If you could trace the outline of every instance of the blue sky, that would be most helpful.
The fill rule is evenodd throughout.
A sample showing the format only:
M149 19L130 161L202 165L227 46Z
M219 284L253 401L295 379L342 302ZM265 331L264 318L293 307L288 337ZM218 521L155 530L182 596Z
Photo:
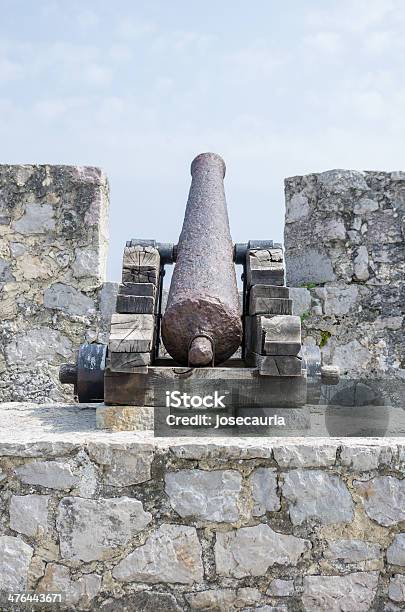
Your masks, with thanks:
M189 165L195 154L209 150L221 153L227 164L226 189L233 239L239 241L268 238L282 240L284 210L283 177L334 168L375 169L404 169L405 138L405 3L401 0L287 0L283 2L270 0L140 1L68 0L0 0L0 163L55 163L99 165L108 173L111 190L109 279L119 280L123 244L131 237L153 237L161 241L176 241L180 230L190 182Z

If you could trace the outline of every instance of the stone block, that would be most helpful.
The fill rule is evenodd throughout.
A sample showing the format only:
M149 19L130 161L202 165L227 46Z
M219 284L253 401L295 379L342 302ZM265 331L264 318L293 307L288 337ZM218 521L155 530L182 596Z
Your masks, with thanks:
M55 283L44 291L44 306L49 309L60 310L69 315L76 316L84 316L96 313L94 301L72 286L61 283Z
M296 565L303 555L311 546L310 541L290 535L285 535L272 530L268 525L262 524L252 527L245 527L227 532L217 532L215 548L215 561L218 575L236 578L241 578L245 576L264 576L269 568L275 564L282 565Z
M13 530L31 537L36 537L44 534L47 529L49 496L45 495L38 495L32 494L19 496L13 495L10 500L10 507L9 511L10 519L10 526Z
M292 300L292 314L296 316L300 316L305 313L309 313L311 308L311 302L312 300L310 291L304 287L298 288L290 288L290 297Z
M232 470L219 470L207 471L195 469L191 470L182 470L167 473L165 477L165 491L172 507L181 517L192 517L198 520L218 522L233 522L238 521L239 517L238 503L242 485L242 478L238 471Z
M393 541L387 550L387 562L393 565L405 566L405 533L400 533L395 536Z
M336 277L330 257L321 246L302 249L292 247L285 252L287 283L290 286L301 286L308 283L320 284L335 281Z
M53 461L49 462L45 461L34 461L25 464L14 471L21 481L26 484L38 485L44 487L52 489L70 489L78 483L78 477L73 474L71 467L68 463L64 463Z
M277 492L277 474L275 469L260 467L253 471L249 478L249 482L252 489L252 495L254 503L252 512L253 516L261 516L268 512L278 511L281 507L279 498Z
M144 545L137 548L121 561L113 570L113 577L120 582L167 583L190 584L201 582L203 578L202 552L201 545L198 539L196 529L192 527L180 525L162 524L146 541Z
M186 594L186 599L192 610L200 610L204 611L213 610L225 610L228 612L232 612L251 605L255 606L256 603L260 602L261 594L257 588L243 587L234 590L230 589L216 589L206 590L198 592Z
M405 480L399 479L392 476L379 476L365 482L355 481L356 493L362 497L366 514L372 519L381 525L386 526L394 525L405 520Z
M390 599L396 602L405 602L405 575L401 574L396 574L390 579L388 593Z
M357 572L343 576L305 576L303 582L303 591L302 601L305 611L310 612L318 612L325 609L329 612L339 612L343 610L351 610L361 612L368 612L373 602L376 593L378 581L378 573L374 572Z
M112 557L138 533L142 531L152 520L151 513L143 511L143 506L140 501L126 497L106 499L85 499L77 497L65 497L60 501L56 523L60 539L60 549L62 558L72 560L79 560L87 562L108 559Z
M279 445L273 448L274 459L281 468L296 468L319 467L326 467L334 465L336 460L336 456L338 445L319 443L314 445L312 441L309 444L299 443L284 445Z
M108 442L89 442L88 447L89 458L103 468L103 479L106 484L115 487L129 486L148 481L151 477L151 468L153 457L153 446L146 444L142 446L129 443L125 444L116 444Z
M381 555L381 547L377 544L355 539L349 539L345 540L338 540L330 542L327 549L324 553L324 557L328 559L341 561L344 563L356 563L371 560L380 559Z
M0 590L9 593L21 592L27 590L27 580L29 567L33 553L33 548L17 537L7 536L0 536Z
M272 596L283 597L293 596L295 593L294 580L274 579L271 582L267 591L267 594Z
M350 523L353 519L354 513L353 501L345 484L338 476L319 470L296 469L286 473L282 489L282 493L289 503L289 512L291 521L295 525L299 525L308 520L315 520L322 524Z
M101 576L95 573L86 573L77 579L72 578L67 567L53 563L49 563L46 568L45 574L39 583L36 589L36 593L62 593L64 596L64 604L76 609L86 609L99 592L101 585Z
M109 406L101 404L96 407L96 425L98 429L105 429L113 431L138 431L153 430L154 426L154 408L149 406Z

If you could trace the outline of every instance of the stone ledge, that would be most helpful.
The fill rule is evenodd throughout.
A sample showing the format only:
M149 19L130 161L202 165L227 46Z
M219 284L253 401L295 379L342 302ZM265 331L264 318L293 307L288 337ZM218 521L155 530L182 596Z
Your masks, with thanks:
M405 523L405 438L154 438L152 430L109 432L96 430L96 405L58 405L0 404L0 608L11 610L1 593L28 590L34 593L64 591L66 599L60 610L112 610L120 608L193 612L204 609L250 612L260 610L369 610L391 598L401 602L405 571L404 527Z

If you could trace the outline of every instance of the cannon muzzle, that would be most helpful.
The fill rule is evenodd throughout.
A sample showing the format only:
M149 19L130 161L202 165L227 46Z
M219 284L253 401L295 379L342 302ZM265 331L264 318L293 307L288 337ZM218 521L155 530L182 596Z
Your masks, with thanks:
M192 181L182 229L177 248L177 259L172 278L166 311L162 323L162 336L166 349L177 362L183 365L197 366L218 365L230 357L240 345L242 336L242 326L235 270L233 259L233 246L230 233L223 181L225 174L225 164L221 157L211 152L196 156L191 166Z

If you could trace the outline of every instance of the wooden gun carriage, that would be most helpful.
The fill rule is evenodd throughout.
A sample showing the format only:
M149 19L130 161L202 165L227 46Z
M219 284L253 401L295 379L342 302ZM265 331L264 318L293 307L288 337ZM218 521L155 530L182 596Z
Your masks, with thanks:
M223 190L217 191L225 172L224 162L215 154L203 154L195 159L192 166L193 179L182 232L178 245L157 242L153 240L133 239L126 243L123 256L122 281L119 288L108 345L84 344L79 348L77 363L61 366L60 381L74 385L79 402L103 401L108 405L164 407L168 393L178 391L191 395L208 395L220 388L222 393L229 395L234 409L299 407L311 402L322 384L336 384L339 379L338 370L331 366L322 366L319 347L302 345L300 316L293 315L293 305L289 289L285 284L285 272L282 246L269 240L251 240L246 243L232 245ZM175 265L166 311L164 307L163 280L168 265ZM239 297L234 281L236 264L242 267L243 291ZM168 354L162 341L162 327L165 343L174 357ZM241 302L241 312L236 312L235 299Z

